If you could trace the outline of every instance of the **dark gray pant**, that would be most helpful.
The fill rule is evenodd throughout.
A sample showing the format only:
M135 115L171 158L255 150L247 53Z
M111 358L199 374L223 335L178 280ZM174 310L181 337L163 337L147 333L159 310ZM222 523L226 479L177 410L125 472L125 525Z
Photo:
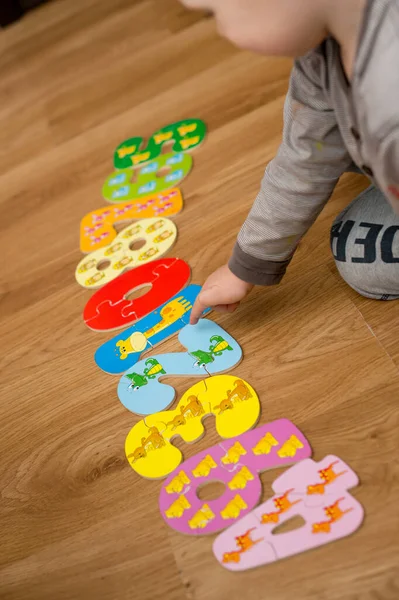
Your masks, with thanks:
M331 229L331 247L339 273L349 286L365 297L382 300L391 300L399 298L399 218L378 188L370 186L343 211L336 218Z

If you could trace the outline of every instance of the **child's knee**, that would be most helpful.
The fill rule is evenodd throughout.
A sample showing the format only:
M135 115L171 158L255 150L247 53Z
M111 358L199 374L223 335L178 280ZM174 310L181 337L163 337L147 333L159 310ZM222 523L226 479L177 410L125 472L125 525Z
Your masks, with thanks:
M354 289L362 295L370 298L386 300L399 298L399 216L395 214L381 192L374 187L370 187L351 203L335 220L331 230L331 247L338 271L344 280Z

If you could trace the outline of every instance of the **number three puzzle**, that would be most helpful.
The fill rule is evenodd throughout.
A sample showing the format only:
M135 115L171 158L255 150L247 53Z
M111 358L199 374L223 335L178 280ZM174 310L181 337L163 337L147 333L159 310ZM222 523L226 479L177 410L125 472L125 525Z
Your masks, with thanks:
M202 421L209 415L214 414L216 429L221 438L231 438L251 429L257 422L260 410L260 403L255 391L247 382L231 375L217 375L197 383L184 393L175 410L160 412L145 418L134 426L126 438L125 451L132 468L141 476L151 479L163 478L173 471L182 461L182 452L171 444L172 439L178 436L188 443L201 439L205 432Z

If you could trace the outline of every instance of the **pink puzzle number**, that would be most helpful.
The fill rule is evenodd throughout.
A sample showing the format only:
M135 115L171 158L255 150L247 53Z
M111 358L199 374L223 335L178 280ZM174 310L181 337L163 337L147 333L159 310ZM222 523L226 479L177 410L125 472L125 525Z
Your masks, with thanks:
M362 522L364 514L363 507L347 490L358 485L358 478L348 465L335 456L327 456L318 463L309 458L293 466L276 479L272 485L275 495L227 529L216 538L213 548L216 559L228 570L239 571L271 563L326 544L349 535L358 529ZM291 531L276 533L275 528L295 516L303 517L304 525Z
M259 473L266 470L286 466L311 456L310 445L297 427L287 419L280 419L233 438L224 441L198 454L184 462L170 475L161 489L159 503L162 516L169 526L183 534L200 535L214 533L229 526L256 506L260 498L262 489ZM206 502L201 501L197 494L199 487L215 479L227 485L223 495L217 499Z

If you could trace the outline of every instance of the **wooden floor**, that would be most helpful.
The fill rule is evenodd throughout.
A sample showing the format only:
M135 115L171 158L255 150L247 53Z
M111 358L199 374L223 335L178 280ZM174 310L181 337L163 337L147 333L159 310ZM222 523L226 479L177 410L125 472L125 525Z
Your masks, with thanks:
M140 479L124 459L125 435L138 419L122 406L116 395L117 378L101 372L93 362L93 352L110 336L92 332L83 324L82 311L90 295L74 281L74 269L81 257L78 236L81 216L105 204L101 196L102 182L111 171L114 146L129 135L150 135L156 128L184 117L200 117L208 123L209 135L205 144L194 153L195 168L182 185L186 208L176 219L180 238L171 254L189 261L196 284L228 258L234 239L256 193L265 165L276 151L281 133L281 114L291 61L263 58L239 51L218 37L212 20L187 13L174 1L126 0L61 0L44 6L0 34L0 159L2 263L0 277L1 402L0 477L1 500L0 593L1 600L243 600L399 600L399 344L399 302L378 303L358 296L339 279L329 252L328 235L332 219L367 183L359 176L344 176L332 199L300 247L283 285L265 290L258 289L233 316L213 316L243 346L244 360L233 372L255 386L262 403L261 423L283 416L292 419L310 440L316 460L335 452L358 472L362 485L353 492L366 509L366 522L354 536L315 551L243 574L231 574L220 567L211 554L213 537L187 538L166 527L158 511L159 482ZM190 447L178 443L187 457L218 441L212 421L207 421L207 436ZM180 395L194 380L172 379ZM275 473L262 475L266 500ZM175 338L161 348L166 351L180 348Z

